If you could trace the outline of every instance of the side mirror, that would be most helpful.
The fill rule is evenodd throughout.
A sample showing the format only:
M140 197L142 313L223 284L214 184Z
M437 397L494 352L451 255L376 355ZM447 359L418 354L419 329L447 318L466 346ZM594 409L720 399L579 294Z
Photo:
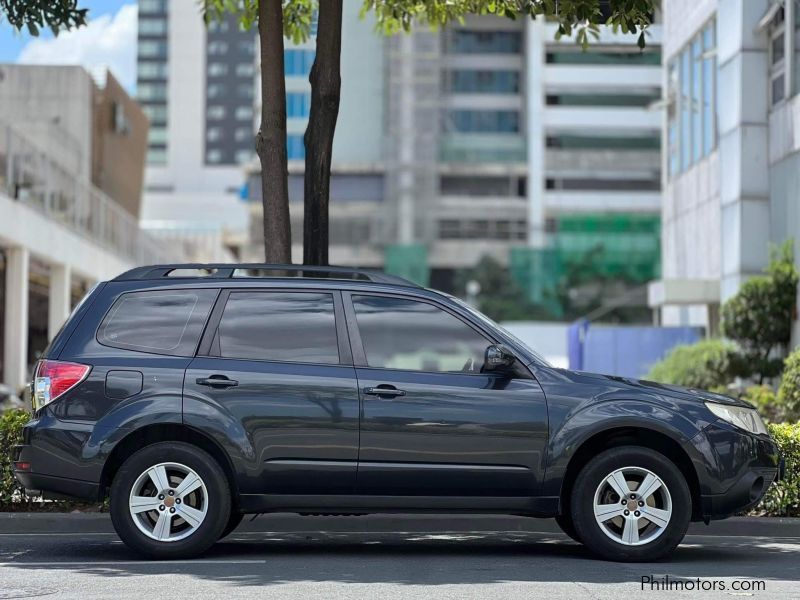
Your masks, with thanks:
M505 345L489 345L485 352L484 368L489 371L510 369L513 365L516 359L510 350Z

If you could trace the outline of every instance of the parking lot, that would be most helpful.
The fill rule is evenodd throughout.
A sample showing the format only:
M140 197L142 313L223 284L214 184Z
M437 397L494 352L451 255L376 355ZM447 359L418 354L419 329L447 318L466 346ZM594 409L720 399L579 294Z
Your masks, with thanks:
M642 577L683 587L684 591L670 591L669 597L729 597L800 598L800 520L733 520L710 526L696 525L671 560L652 564L618 564L594 560L579 546L558 532L552 521L505 517L497 518L385 516L379 517L304 517L274 514L246 523L202 558L190 561L143 562L124 547L113 532L106 515L3 515L0 519L0 599L45 596L56 598L226 598L461 598L624 598L657 596L661 590L642 585Z

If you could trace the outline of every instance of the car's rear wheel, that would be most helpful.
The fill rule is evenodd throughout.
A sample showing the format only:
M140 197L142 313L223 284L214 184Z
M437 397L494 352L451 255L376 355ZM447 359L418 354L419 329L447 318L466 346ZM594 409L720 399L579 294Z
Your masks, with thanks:
M606 559L621 561L650 561L664 556L673 551L682 540L688 527L692 511L690 490L682 473L668 458L650 449L636 446L626 446L607 450L589 461L580 472L576 480L571 499L571 516L579 539L594 553Z
M231 510L230 491L224 474L215 460L204 451L192 445L178 442L164 442L148 446L137 452L124 462L116 474L111 486L110 509L113 524L122 541L133 550L152 558L184 558L199 555L217 541L228 523Z

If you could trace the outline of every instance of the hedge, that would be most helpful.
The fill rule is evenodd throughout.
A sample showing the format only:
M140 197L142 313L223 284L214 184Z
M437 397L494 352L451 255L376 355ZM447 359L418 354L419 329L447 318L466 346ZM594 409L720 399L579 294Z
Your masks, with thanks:
M11 462L11 452L12 446L20 442L23 425L30 419L30 415L25 410L10 410L0 414L0 507L6 507L13 502L28 501L22 487L17 481L13 474Z
M733 344L717 339L706 339L690 345L678 345L661 361L653 365L646 378L657 382L707 390L713 390L725 387L735 376L739 367L739 358L737 350Z
M768 424L771 434L777 443L786 462L786 471L784 479L770 486L768 493L759 505L756 510L769 516L800 516L800 422L794 423Z

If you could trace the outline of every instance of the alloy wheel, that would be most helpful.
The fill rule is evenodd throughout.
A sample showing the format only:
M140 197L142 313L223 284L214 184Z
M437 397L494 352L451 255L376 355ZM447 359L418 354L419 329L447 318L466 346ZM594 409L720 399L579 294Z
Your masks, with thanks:
M672 514L672 500L668 489L663 480L650 470L644 468L631 466L615 470L604 478L596 489L593 505L595 520L604 534L616 542L626 546L635 546L650 543L663 534L669 524Z
M168 462L154 465L141 473L132 487L129 498L129 508L132 519L140 531L150 538L160 542L173 542L184 539L193 534L203 523L207 515L209 501L206 486L202 479L194 470L182 464Z

